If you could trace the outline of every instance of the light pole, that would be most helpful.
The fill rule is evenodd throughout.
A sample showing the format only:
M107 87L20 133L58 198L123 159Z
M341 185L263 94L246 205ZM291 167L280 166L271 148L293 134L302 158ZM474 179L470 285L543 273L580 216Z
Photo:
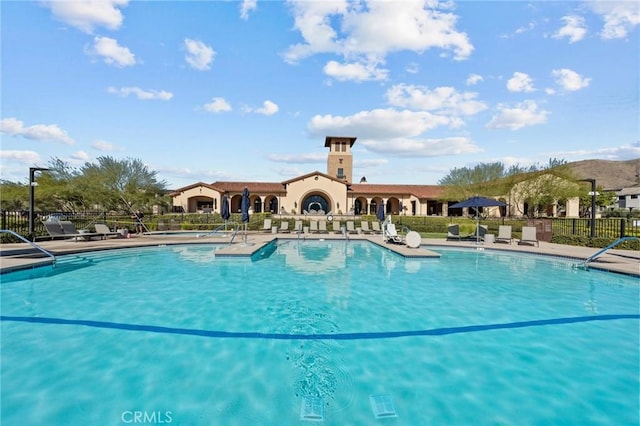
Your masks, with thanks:
M596 180L592 178L588 178L586 179L581 179L581 181L587 182L591 182L591 193L590 191L591 199L591 213L590 236L591 239L595 238L596 233L595 228L596 210L595 212L596 204L596 194L597 196L596 187Z
M34 219L35 215L34 208L34 189L37 184L35 181L35 172L40 171L45 171L50 170L46 168L30 167L29 170L29 226L28 231L30 239L34 241Z

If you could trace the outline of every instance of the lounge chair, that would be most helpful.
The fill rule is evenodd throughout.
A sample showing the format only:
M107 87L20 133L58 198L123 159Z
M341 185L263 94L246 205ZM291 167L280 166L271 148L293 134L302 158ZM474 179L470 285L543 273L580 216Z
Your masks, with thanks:
M103 235L98 233L82 232L78 232L72 222L68 221L53 221L51 222L44 222L45 228L49 234L53 238L61 237L68 238L73 238L77 243L78 237L82 237L85 240L89 240L93 237L99 236Z
M369 227L369 222L367 221L361 221L360 226L361 224L361 231L365 234L371 234L372 232L370 228Z
M107 225L105 224L96 223L94 226L96 231L96 233L101 234L102 238L105 239L109 237L110 236L114 236L118 237L122 235L120 233L115 231L111 231Z
M317 233L319 232L318 225L318 221L316 220L312 220L310 221L309 232L312 233Z
M272 232L272 219L270 218L265 218L263 224L262 231L265 232Z
M294 226L294 232L297 233L302 233L303 231L303 224L302 220L296 220Z
M391 223L387 223L385 227L384 234L385 241L388 243L401 244L403 244L403 240L397 232L396 227L395 229L395 224Z
M337 234L341 234L342 233L342 229L341 222L339 221L333 221L332 223L333 227L332 225L333 232Z
M320 220L318 223L318 232L321 233L328 233L327 226L327 222L324 220Z
M357 232L355 228L355 224L354 221L347 221L346 224L346 229L347 233L352 234L358 233Z
M522 236L518 243L519 244L534 244L539 247L539 242L537 238L537 230L535 226L522 226Z
M377 234L381 234L382 232L380 225L380 222L376 221L373 221L372 224L372 233Z
M460 241L461 237L459 231L459 225L457 224L449 224L447 230L447 241L452 240L456 240Z
M278 232L283 233L288 233L290 232L289 227L289 222L287 221L281 221L280 226L278 230Z
M484 236L487 234L488 230L488 226L486 225L479 225L476 229L471 237L473 237L473 239L478 239L482 241L484 240Z
M497 237L495 238L495 242L504 242L510 244L511 244L513 239L512 236L512 226L510 225L500 225L499 227L499 231Z
M157 230L160 231L165 231L169 230L169 225L164 222L163 220L159 220L157 223Z

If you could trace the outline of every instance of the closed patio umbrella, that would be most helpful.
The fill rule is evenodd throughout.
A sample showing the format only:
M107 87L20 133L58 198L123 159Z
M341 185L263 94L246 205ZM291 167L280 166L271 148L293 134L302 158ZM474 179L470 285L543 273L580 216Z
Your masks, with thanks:
M241 205L241 214L242 218L240 219L244 222L245 226L244 241L246 242L247 236L247 228L249 220L250 194L248 188L245 187L242 194Z
M479 241L479 214L478 209L481 207L492 207L496 206L501 207L506 207L506 204L500 201L493 199L479 196L475 196L463 201L449 206L449 208L465 208L474 207L476 211L476 220L477 224L476 229L476 243L480 242Z
M229 203L227 195L224 195L222 199L221 212L222 219L224 220L225 224L225 232L227 227L227 222L230 218L230 214Z
M381 201L378 205L377 212L376 214L379 221L382 222L384 221L385 217L384 206L382 202Z

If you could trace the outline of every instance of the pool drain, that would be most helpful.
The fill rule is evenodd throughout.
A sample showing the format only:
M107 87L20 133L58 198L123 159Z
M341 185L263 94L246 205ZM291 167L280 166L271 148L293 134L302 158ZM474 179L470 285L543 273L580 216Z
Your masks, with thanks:
M391 396L387 394L381 395L372 395L369 397L374 416L376 418L386 418L397 417L397 414Z
M320 422L324 421L324 406L323 399L318 397L311 396L307 396L302 399L301 404L300 419L306 421L311 421Z

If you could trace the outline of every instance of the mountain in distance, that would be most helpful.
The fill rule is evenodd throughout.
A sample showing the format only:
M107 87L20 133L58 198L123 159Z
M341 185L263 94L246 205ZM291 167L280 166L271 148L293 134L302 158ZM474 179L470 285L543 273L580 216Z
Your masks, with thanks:
M566 164L573 172L576 177L580 179L595 179L597 187L601 187L605 190L619 190L623 188L634 187L640 186L640 158L623 161L599 160L586 160L568 163Z

